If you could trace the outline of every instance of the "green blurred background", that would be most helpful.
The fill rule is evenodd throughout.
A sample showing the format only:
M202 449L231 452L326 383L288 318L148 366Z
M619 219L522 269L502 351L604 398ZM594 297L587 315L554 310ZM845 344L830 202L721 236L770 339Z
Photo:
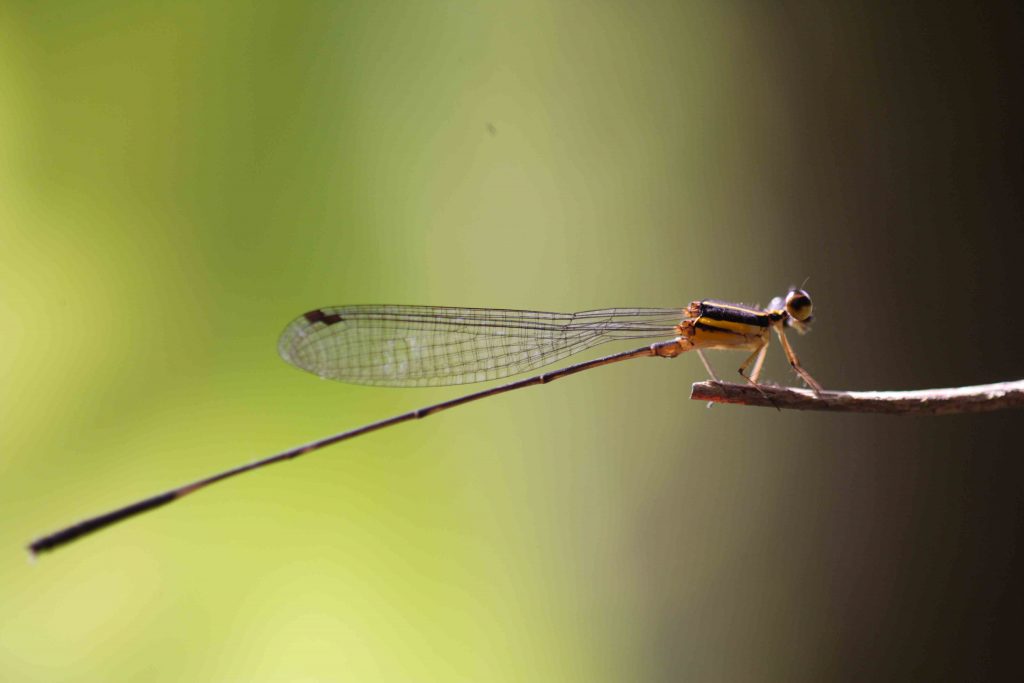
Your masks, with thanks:
M687 400L689 384L704 377L697 358L631 362L459 409L233 481L29 563L22 546L38 534L221 468L464 392L466 387L400 391L320 382L277 359L276 336L291 318L315 306L349 303L410 303L576 310L613 306L679 306L707 296L762 304L804 278L818 308L814 333L793 343L808 369L829 388L902 390L1020 378L1024 165L1020 4L866 6L862 3L328 2L301 3L5 2L0 7L0 258L0 679L14 681L496 681L985 679L1020 672L1024 513L1019 414L907 419L704 406ZM765 378L796 383L774 346ZM743 357L716 355L723 374Z

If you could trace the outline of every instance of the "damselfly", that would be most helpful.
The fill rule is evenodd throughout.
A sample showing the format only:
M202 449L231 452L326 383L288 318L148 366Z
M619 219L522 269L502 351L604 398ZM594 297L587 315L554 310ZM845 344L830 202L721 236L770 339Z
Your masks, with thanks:
M712 300L693 301L686 309L616 308L567 314L516 310L415 306L346 306L315 309L293 321L282 333L278 346L281 356L291 364L325 378L359 384L402 387L453 385L498 379L534 370L601 344L614 341L659 338L663 341L583 362L429 406L330 436L187 484L78 523L33 541L28 547L34 554L50 550L117 522L164 505L230 477L302 455L360 435L497 394L544 383L604 365L639 357L673 357L694 349L713 379L717 379L703 353L706 348L751 351L737 371L745 380L756 386L773 329L792 367L817 394L822 387L801 367L784 334L785 326L804 333L812 318L812 303L807 292L795 288L763 309Z

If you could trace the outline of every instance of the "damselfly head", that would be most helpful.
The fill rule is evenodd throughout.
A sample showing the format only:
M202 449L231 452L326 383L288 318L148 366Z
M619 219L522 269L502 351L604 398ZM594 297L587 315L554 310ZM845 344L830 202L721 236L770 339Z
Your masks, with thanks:
M805 332L809 324L813 319L813 306L810 297L806 291L794 288L787 293L785 300L785 307L786 311L790 317L789 324L801 333Z

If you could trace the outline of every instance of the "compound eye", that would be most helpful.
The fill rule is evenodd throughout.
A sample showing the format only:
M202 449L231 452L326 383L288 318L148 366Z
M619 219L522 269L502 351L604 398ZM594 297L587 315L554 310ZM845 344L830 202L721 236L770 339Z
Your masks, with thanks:
M810 320L812 316L812 303L810 297L805 291L798 289L794 289L787 294L785 302L785 307L788 314L795 320L799 322L806 322Z

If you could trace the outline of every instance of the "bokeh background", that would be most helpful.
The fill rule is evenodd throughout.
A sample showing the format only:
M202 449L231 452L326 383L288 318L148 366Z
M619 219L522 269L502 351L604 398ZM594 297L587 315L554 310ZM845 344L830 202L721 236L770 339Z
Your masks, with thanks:
M14 681L497 681L986 679L1021 676L1024 486L1019 413L918 419L781 412L691 403L688 384L704 377L697 358L629 362L409 424L233 481L29 563L22 547L37 534L225 467L464 392L466 387L392 391L317 381L276 358L276 336L290 319L315 306L348 303L411 303L577 310L613 306L679 306L707 296L762 304L804 278L818 308L814 332L794 342L805 365L827 388L896 389L951 386L1021 378L1024 174L1020 4L653 2L4 2L0 5L0 581L0 679ZM765 377L796 383L775 346ZM742 357L718 354L722 375Z

